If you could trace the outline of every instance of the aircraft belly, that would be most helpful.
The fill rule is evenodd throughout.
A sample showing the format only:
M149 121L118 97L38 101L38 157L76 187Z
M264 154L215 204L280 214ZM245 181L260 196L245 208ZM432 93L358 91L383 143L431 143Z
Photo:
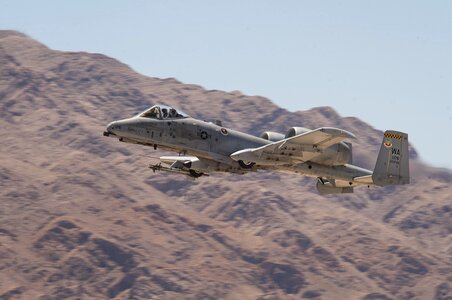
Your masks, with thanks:
M353 178L357 177L364 176L372 174L372 172L368 170L356 167L352 165L330 166L309 162L307 163L303 163L288 167L287 170L296 172L305 175L317 177L328 178L335 178L342 181L349 182L354 182ZM356 184L360 184L357 181Z

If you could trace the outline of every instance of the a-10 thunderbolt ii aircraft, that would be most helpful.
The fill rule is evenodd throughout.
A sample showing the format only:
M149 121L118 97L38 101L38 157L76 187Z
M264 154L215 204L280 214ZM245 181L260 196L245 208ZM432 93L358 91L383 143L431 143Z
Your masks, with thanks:
M195 178L217 171L230 172L242 174L260 169L292 172L317 178L317 189L321 194L352 193L355 186L380 186L406 184L410 182L409 169L408 134L390 130L385 132L374 170L374 172L352 165L352 144L343 140L356 138L351 132L335 128L324 127L313 130L301 127L291 127L286 134L267 131L259 137L222 127L221 122L208 122L192 118L184 113L166 105L156 105L131 118L115 121L108 125L103 135L118 138L123 142L144 145L178 152L180 156L161 156L160 163L149 166L154 170L161 170L185 174Z

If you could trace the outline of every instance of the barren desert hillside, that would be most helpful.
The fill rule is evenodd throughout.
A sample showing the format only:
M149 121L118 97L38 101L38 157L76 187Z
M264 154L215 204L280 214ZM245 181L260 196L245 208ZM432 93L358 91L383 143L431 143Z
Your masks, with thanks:
M101 136L106 124L116 119L128 117L156 103L172 105L195 117L207 120L221 119L224 126L255 134L268 130L283 132L294 125L307 127L334 126L353 132L358 138L353 142L354 162L364 167L373 168L384 128L376 129L357 118L340 116L331 107L319 107L306 111L290 112L279 107L264 97L205 89L195 84L184 84L173 78L163 79L143 76L119 61L101 54L56 51L16 31L0 31L0 299L367 299L452 299L452 176L449 171L432 168L420 161L414 148L410 148L412 181L411 185L382 188L356 189L354 194L323 196L316 194L315 179L292 174L264 172L242 175L215 174L194 180L176 174L152 173L148 164L164 153L149 147L127 144Z

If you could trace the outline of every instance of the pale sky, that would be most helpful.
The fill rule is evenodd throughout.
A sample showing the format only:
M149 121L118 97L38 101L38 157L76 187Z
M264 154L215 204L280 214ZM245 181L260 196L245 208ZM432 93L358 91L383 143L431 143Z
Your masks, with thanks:
M232 1L87 1L36 1L0 0L0 29L13 29L21 31L54 49L103 53L119 60L145 75L164 78L174 77L185 83L198 84L208 89L239 90L248 95L260 95L291 111L304 110L317 106L332 106L343 116L355 116L381 130L394 129L408 132L412 143L425 161L436 166L452 168L452 24L452 1Z

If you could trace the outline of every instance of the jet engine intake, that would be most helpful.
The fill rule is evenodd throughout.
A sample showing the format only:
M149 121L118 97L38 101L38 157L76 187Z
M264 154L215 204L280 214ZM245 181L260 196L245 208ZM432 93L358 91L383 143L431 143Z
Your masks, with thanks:
M307 128L301 127L291 127L286 134L285 138L289 138L297 135L311 131L312 130Z
M267 132L263 132L260 137L267 140L272 141L274 142L279 141L285 138L284 134L282 134L277 132L265 131Z

